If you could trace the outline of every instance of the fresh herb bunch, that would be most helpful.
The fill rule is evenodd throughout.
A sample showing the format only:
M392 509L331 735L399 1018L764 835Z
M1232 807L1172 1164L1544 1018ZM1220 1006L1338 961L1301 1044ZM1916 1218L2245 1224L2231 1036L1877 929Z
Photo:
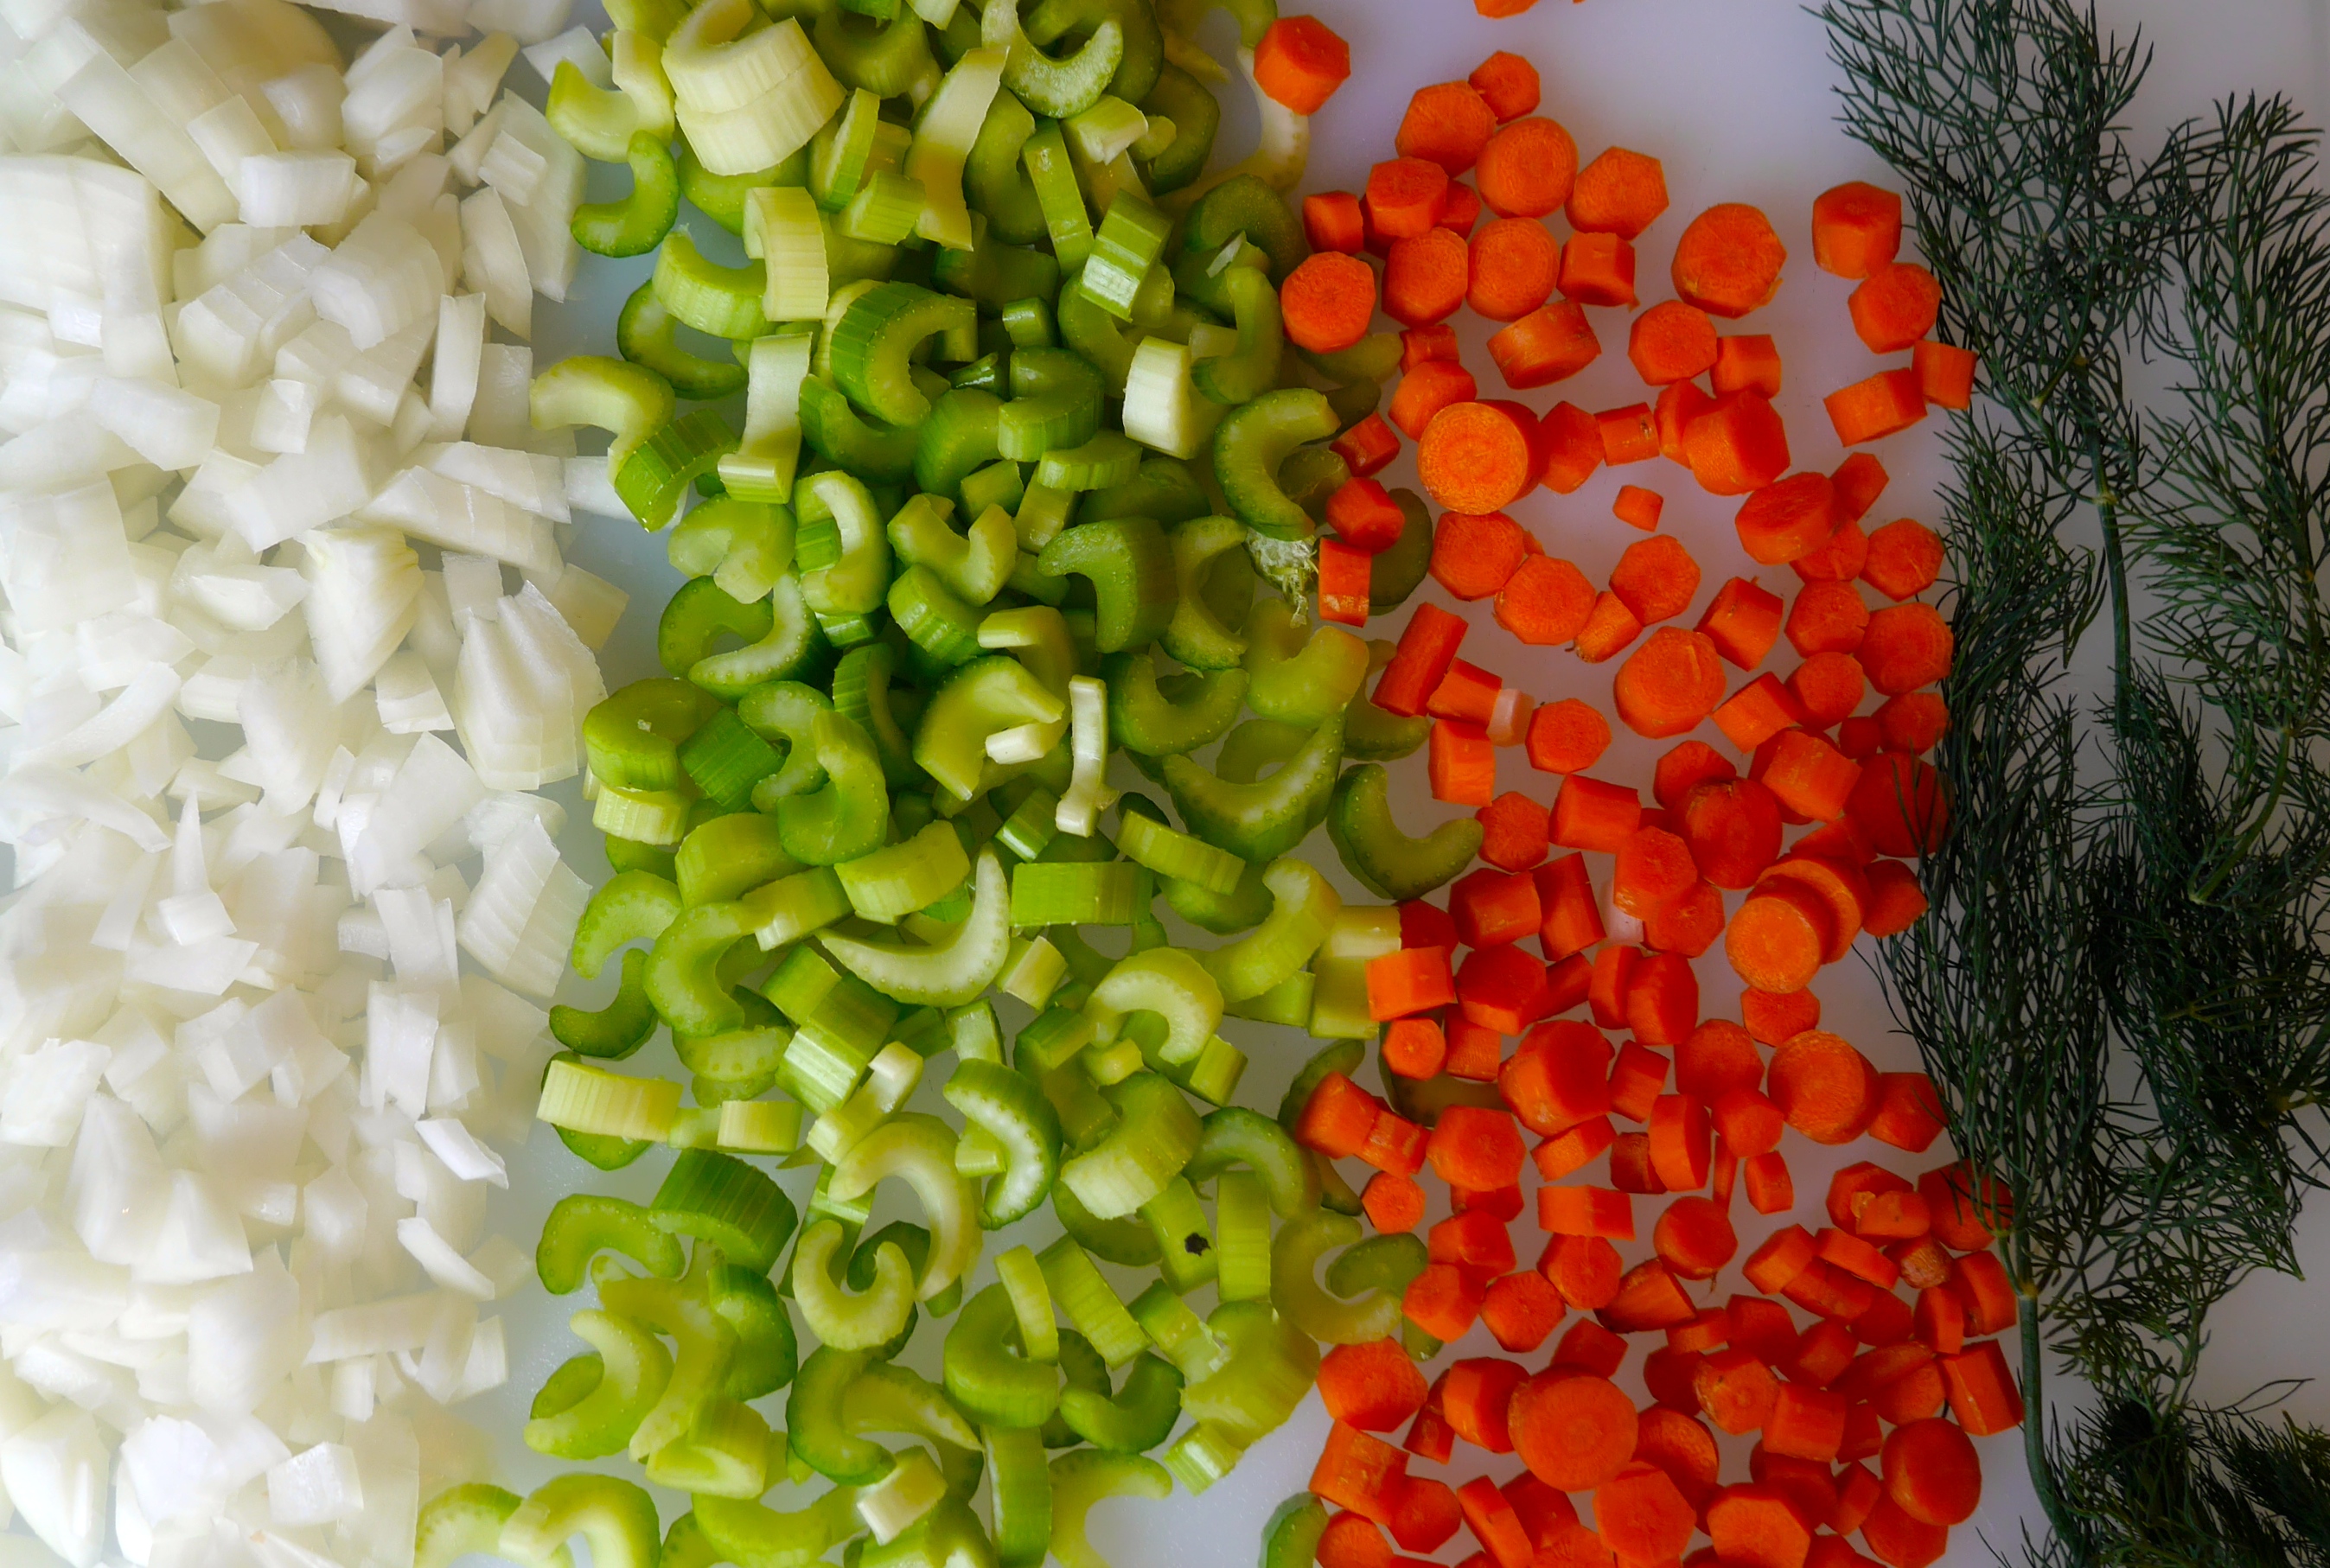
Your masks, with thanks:
M2268 1563L2330 1562L2330 1437L2268 1413L2275 1389L2226 1410L2193 1397L2208 1310L2254 1269L2295 1270L2292 1234L2302 1198L2330 1169L2319 1111L2330 1076L2330 619L2319 584L2330 536L2330 208L2316 187L2314 140L2284 100L2231 100L2140 155L2123 126L2150 57L2066 0L1825 0L1847 128L1900 175L1927 263L1943 286L1945 335L1983 356L1982 398L1947 433L1956 477L1945 494L1958 665L1944 689L1953 718L1937 760L1953 791L1953 833L1923 866L1930 914L1884 954L1890 997L1946 1102L1957 1148L2013 1194L1994 1228L2021 1292L2027 1459L2053 1535L2025 1546L2038 1563ZM2110 639L2108 690L2088 702L2072 686L2073 654L2092 633ZM2051 1415L2043 1390L2060 1367L2095 1390ZM2171 367L2171 391L2146 401L2128 373L2140 358Z

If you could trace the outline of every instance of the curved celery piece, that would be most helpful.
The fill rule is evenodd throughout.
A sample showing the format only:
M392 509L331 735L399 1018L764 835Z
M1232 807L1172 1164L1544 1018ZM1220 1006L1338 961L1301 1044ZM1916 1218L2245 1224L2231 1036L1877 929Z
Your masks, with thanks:
M1255 600L1243 629L1248 646L1242 664L1250 677L1246 704L1258 716L1309 730L1347 707L1362 688L1370 659L1367 643L1341 628L1321 623L1304 631L1283 600L1268 596Z
M817 760L811 732L816 714L832 710L831 700L813 687L796 681L778 681L753 688L740 701L736 712L747 726L768 740L784 742L784 764L776 774L755 786L754 803L758 809L770 809L777 799L814 790L825 781L824 769Z
M1075 1190L1062 1183L1056 1183L1052 1194L1053 1206L1065 1232L1084 1250L1109 1262L1131 1268L1154 1268L1160 1253L1153 1232L1132 1213L1105 1219L1094 1215L1078 1200Z
M1302 224L1278 190L1253 173L1238 173L1210 186L1189 209L1183 229L1185 249L1210 256L1241 233L1268 255L1270 280L1278 285L1311 251Z
M1160 636L1166 652L1192 669L1226 669L1239 666L1246 648L1246 639L1217 619L1203 592L1205 581L1217 559L1244 543L1245 530L1235 519L1211 515L1193 518L1176 526L1171 534L1172 561L1177 590L1173 611Z
M1435 533L1434 521L1422 498L1410 489L1399 488L1389 493L1403 514L1404 526L1398 540L1372 559L1369 590L1370 612L1379 613L1397 607L1410 596L1427 576Z
M1314 1340L1336 1345L1362 1343L1396 1334L1403 1316L1401 1289L1378 1289L1354 1301L1336 1298L1321 1286L1316 1274L1319 1260L1325 1252L1359 1242L1363 1229L1357 1220L1323 1210L1288 1221L1280 1228L1273 1243L1272 1284L1274 1304L1293 1327Z
M1127 1495L1161 1500L1172 1491L1172 1478L1161 1465L1137 1454L1110 1453L1096 1449L1069 1452L1052 1461L1054 1493L1050 1553L1066 1568L1108 1568L1108 1563L1086 1539L1086 1517L1092 1507L1109 1497Z
M878 1361L866 1367L851 1383L843 1405L843 1422L851 1433L881 1432L924 1439L939 1450L952 1450L957 1454L975 1454L980 1446L979 1433L950 1402L943 1389L920 1374L891 1362Z
M669 881L648 872L635 870L617 874L593 893L577 926L571 951L571 965L582 978L596 978L608 955L630 941L654 941L681 912L680 891Z
M721 415L709 408L698 408L680 416L650 434L638 449L626 458L613 477L614 489L636 519L651 533L670 521L684 497L699 477L715 470L721 458L736 450L737 440Z
M1263 878L1274 901L1271 913L1256 930L1209 955L1208 967L1221 982L1224 997L1236 1001L1264 994L1302 968L1319 949L1341 907L1341 899L1318 872L1304 862L1283 857L1266 867Z
M1002 48L983 47L969 51L952 64L931 98L923 106L903 168L905 177L921 184L925 201L914 231L921 237L952 250L969 250L976 239L964 190L964 165L999 86L1008 54Z
M1166 1440L1180 1412L1184 1376L1172 1364L1145 1350L1132 1362L1122 1390L1112 1395L1104 1385L1096 1391L1071 1385L1062 1393L1060 1416L1074 1434L1101 1450L1124 1454L1146 1452Z
M1052 489L1080 494L1126 483L1137 476L1144 448L1126 435L1104 430L1077 447L1053 447L1039 459L1032 483Z
M662 1398L671 1378L673 1361L655 1336L623 1314L586 1308L570 1318L570 1330L593 1346L602 1368L598 1380L578 1401L554 1413L532 1417L522 1433L528 1447L549 1457L571 1459L599 1459L620 1452L647 1414Z
M1331 439L1340 430L1340 421L1323 394L1307 389L1289 388L1264 392L1227 414L1216 433L1214 448L1215 476L1234 512L1251 530L1268 538L1298 541L1312 538L1316 529L1310 517L1280 486L1279 468L1302 444Z
M912 760L910 741L899 726L891 703L891 685L898 657L889 643L875 642L851 647L836 666L831 676L833 708L856 721L869 734L882 760L885 780L895 789L915 784L921 775Z
M554 1294L566 1294L579 1289L586 1276L586 1266L601 1249L618 1252L657 1278L677 1279L687 1262L678 1240L654 1223L647 1209L621 1198L587 1194L570 1194L561 1198L544 1219L536 1251L536 1273L545 1289Z
M772 1267L797 1219L791 1199L764 1172L740 1158L706 1148L690 1148L681 1150L650 1204L650 1217L660 1228L709 1243L739 1266L764 1270Z
M824 1344L843 1351L874 1349L894 1337L905 1327L914 1308L911 1265L895 1243L884 1242L876 1253L874 1284L866 1293L852 1298L829 1270L832 1255L846 1239L843 1225L830 1219L818 1222L804 1232L792 1255L791 1276L794 1294L810 1330Z
M1264 866L1246 862L1231 891L1223 893L1196 882L1175 878L1165 879L1161 891L1170 907L1189 922L1217 935L1231 935L1258 924L1271 911L1273 900L1262 879Z
M626 789L658 790L675 789L681 777L677 750L720 707L715 698L677 678L653 677L626 685L592 707L586 715L582 732L592 776L601 783Z
M999 507L990 507L971 524L966 534L956 534L947 524L942 503L930 495L914 496L886 527L891 546L900 560L929 569L971 605L985 605L1003 586L1017 559L1018 539L1011 517Z
M1140 343L1139 333L1128 334L1116 319L1084 292L1080 272L1061 289L1057 308L1058 323L1063 343L1096 368L1111 396L1123 396Z
M861 1528L855 1514L855 1487L842 1484L800 1510L780 1513L756 1501L706 1496L694 1498L694 1513L699 1530L716 1554L716 1561L745 1568L810 1568L838 1544Z
M774 1083L791 1033L779 1025L762 1025L707 1036L675 1035L672 1043L681 1064L700 1079L748 1091L729 1097L750 1100ZM701 1104L706 1101L700 1090L696 1097Z
M659 1015L679 1033L705 1036L740 1027L745 1019L742 1006L719 979L719 963L737 940L750 935L753 928L742 903L733 902L699 905L683 912L660 935L649 955L644 977L647 995Z
M620 90L599 88L586 78L573 61L561 61L553 73L544 112L554 132L588 158L607 164L624 161L634 137L641 128L639 107Z
M1120 1112L1119 1121L1096 1144L1065 1163L1059 1179L1093 1217L1105 1221L1128 1216L1158 1195L1186 1164L1200 1136L1199 1121L1177 1087L1154 1072L1138 1072L1103 1091Z
M953 1007L976 1000L999 975L1009 952L1009 883L995 852L982 848L972 875L972 905L971 912L942 944L925 946L872 940L835 933L823 939L824 947L837 963L883 993L910 1005Z
M1143 650L1111 656L1103 671L1108 687L1110 728L1113 739L1125 750L1153 756L1188 753L1219 737L1235 723L1249 687L1246 671L1235 668L1203 671L1164 677L1180 690L1174 698L1165 695L1151 652Z
M1390 662L1397 646L1388 639L1369 639L1369 677L1345 709L1345 752L1348 760L1379 762L1409 756L1427 741L1432 720L1426 715L1406 717L1391 714L1375 704L1369 694L1369 683Z
M697 1415L725 1385L736 1339L726 1321L715 1313L701 1290L687 1282L628 1279L606 1281L600 1291L607 1310L648 1325L676 1341L670 1379L630 1438L628 1451L634 1459L642 1459L672 1441L686 1436Z
M1057 1361L1063 1378L1062 1398L1064 1404L1070 1393L1081 1391L1107 1399L1113 1390L1108 1363L1082 1334L1070 1327L1057 1330L1058 1351ZM1073 1448L1084 1440L1067 1425L1057 1410L1039 1431L1046 1449ZM1041 1256L1047 1259L1057 1255L1048 1252ZM1139 1336L1138 1324L1133 1325L1132 1333ZM1062 1307L1062 1314L1074 1318Z
M770 612L769 627L758 639L742 647L707 655L687 667L690 682L721 697L735 700L765 683L794 677L813 666L829 646L805 601L799 580L789 574L779 579L764 602Z
M734 340L755 338L768 331L770 326L760 307L766 289L766 263L753 259L732 269L704 259L687 230L675 228L658 249L652 281L656 296L681 323L714 336Z
M706 1282L713 1308L728 1325L738 1341L722 1392L727 1400L748 1401L761 1398L792 1382L798 1367L798 1346L790 1317L778 1293L765 1273L725 1262L712 1269Z
M841 541L841 558L832 565L804 573L801 590L809 608L820 614L830 616L865 615L883 604L891 574L891 553L887 535L866 486L849 474L830 470L810 477L802 486L829 512Z
M505 1489L487 1483L467 1483L439 1491L419 1510L412 1568L450 1568L457 1559L473 1554L491 1554L498 1549L500 1533L507 1521L523 1505L520 1497ZM571 1553L561 1544L539 1568L573 1568Z
M1081 505L1095 518L1150 516L1170 529L1207 514L1210 505L1188 464L1169 456L1154 452L1144 455L1136 476L1127 483L1088 493Z
M1015 461L1036 461L1053 449L1076 447L1092 439L1100 430L1103 373L1079 354L1066 348L1027 348L1013 352L1009 373L1013 395L999 413L997 432L999 455Z
M1229 407L1246 403L1278 386L1285 342L1277 293L1265 274L1255 269L1234 266L1224 269L1220 281L1236 317L1237 345L1231 353L1199 360L1191 373L1198 387L1211 401Z
M1220 986L1193 954L1171 948L1158 948L1121 959L1094 990L1084 1009L1103 1045L1114 1041L1132 1014L1155 1014L1166 1025L1166 1038L1155 1048L1160 1060L1170 1066L1195 1061L1221 1024L1224 997Z
M677 130L675 100L662 62L662 41L619 24L610 37L610 75L614 87L630 101L638 117L638 128L670 142Z
M667 558L674 568L688 578L709 577L723 592L742 602L765 598L792 563L795 519L788 506L722 496L702 502L674 525L667 544Z
M798 415L803 438L811 449L829 463L876 484L902 481L911 477L918 433L913 427L881 427L862 418L837 386L813 373L800 383Z
M931 414L918 429L914 473L917 486L935 501L952 501L960 495L962 480L971 473L996 461L1001 456L996 431L1002 402L994 393L979 388L957 387L935 399Z
M1037 604L989 613L980 622L980 641L983 648L1009 650L1040 685L1066 703L1071 680L1080 672L1076 646L1065 617L1055 608Z
M945 1387L954 1403L979 1424L1009 1428L1040 1427L1057 1406L1061 1378L1056 1365L1027 1360L1019 1350L1018 1318L1008 1292L1000 1283L988 1286L967 1299L946 1335L943 1360Z
M1315 1560L1318 1547L1330 1519L1329 1509L1314 1496L1305 1491L1283 1502L1265 1524L1261 1568L1302 1568Z
M831 329L832 373L838 387L866 412L893 426L915 426L930 415L932 403L909 374L911 352L926 338L944 334L951 346L950 357L969 359L975 321L972 302L901 282L878 282L846 305Z
M987 1229L998 1229L1030 1214L1052 1190L1059 1169L1062 1140L1057 1114L1035 1084L1025 1076L991 1063L960 1062L942 1092L970 1125L981 1129L1004 1149L1005 1167L989 1182L980 1210L980 1224Z
M1203 1120L1199 1143L1184 1174L1194 1183L1200 1183L1235 1166L1245 1166L1259 1176L1274 1213L1287 1220L1318 1206L1319 1181L1302 1149L1279 1122L1245 1107L1223 1107L1209 1113Z
M987 0L981 10L981 42L985 46L1006 51L1001 80L1035 113L1060 119L1084 110L1106 90L1123 59L1125 49L1124 29L1113 18L1101 23L1071 57L1057 61L1039 51L1023 32L1016 0Z
M963 1277L979 1257L982 1242L975 1214L978 1198L969 1181L954 1169L955 1135L940 1120L922 1114L897 1114L855 1144L834 1167L828 1190L831 1196L843 1202L864 1195L884 1178L895 1176L905 1181L920 1201L933 1241L917 1283L917 1299L927 1302Z
M1408 836L1393 820L1388 805L1388 775L1379 763L1366 763L1346 770L1335 787L1325 819L1329 834L1344 865L1366 888L1382 897L1400 902L1419 897L1462 874L1479 850L1485 833L1480 822L1471 816L1450 818L1419 838Z
M1012 245L1032 245L1047 235L1044 215L1032 185L1020 167L1021 151L1036 128L1035 118L1015 93L999 92L992 97L965 165L964 182L971 205L987 217L989 236Z
M622 954L619 985L615 997L605 1006L593 1011L556 1003L549 1011L549 1027L556 1041L575 1055L607 1060L624 1060L636 1052L654 1034L659 1020L645 992L644 975L648 955L644 950L630 949Z
M1270 719L1257 719L1240 724L1227 736L1215 759L1214 770L1226 783L1252 784L1261 778L1267 770L1282 765L1302 751L1310 731Z
M656 248L674 229L679 201L678 174L667 140L644 128L632 132L617 157L629 165L632 188L620 200L579 204L569 224L575 243L594 254L611 257L639 256ZM572 69L571 62L561 61L561 76Z
M843 9L830 10L818 19L813 33L817 49L844 87L868 91L878 98L897 96L935 67L921 19L901 7L886 23Z
M647 1457L643 1468L648 1479L655 1484L702 1496L757 1499L768 1488L772 1434L764 1417L746 1404L725 1397L715 1397L698 1416L689 1432Z
M1342 726L1340 713L1315 729L1301 751L1268 779L1244 784L1230 784L1186 757L1170 756L1161 760L1163 780L1185 822L1198 836L1250 862L1265 863L1296 847L1324 811L1340 760Z
M1221 104L1211 90L1174 63L1163 66L1154 87L1140 105L1147 115L1169 118L1177 129L1173 141L1149 161L1145 171L1150 191L1160 197L1189 184L1203 172L1215 144L1221 118Z
M937 902L969 881L973 867L952 825L933 821L908 837L836 867L855 911L864 919L887 924Z
M671 421L677 404L671 384L650 370L607 356L573 355L535 376L529 390L529 420L538 431L583 425L606 430L612 437L606 457L611 480L649 437Z
M810 866L831 865L871 852L884 842L889 817L887 792L878 753L864 729L842 713L820 713L811 723L811 745L828 779L819 789L780 798L775 814L782 844L795 858Z
M1025 28L1028 38L1048 49L1063 37L1084 34L1109 20L1116 21L1124 32L1124 56L1109 83L1109 92L1127 101L1138 101L1152 91L1164 61L1162 33L1153 7L1145 0L1039 0L1026 17Z
M1046 545L1037 561L1037 571L1047 578L1080 574L1091 581L1095 597L1095 644L1103 654L1142 646L1155 639L1173 618L1176 592L1171 553L1161 527L1151 518L1101 520L1066 529Z
M743 236L746 206L752 191L774 185L800 186L807 180L808 147L799 148L774 165L738 174L716 175L707 169L683 136L678 142L677 165L682 194L687 202L732 234Z
M657 1568L661 1535L654 1501L642 1487L617 1478L585 1473L558 1476L535 1490L504 1525L496 1547L499 1554L523 1563L545 1563L572 1536L580 1534L588 1545L593 1568Z
M682 585L663 608L658 623L657 647L659 662L675 675L687 675L711 653L717 638L725 633L750 641L767 636L772 626L772 608L766 600L742 601L724 591L710 578L696 578Z
M786 1421L795 1454L819 1473L846 1486L865 1486L879 1479L891 1467L891 1455L880 1446L852 1434L846 1421L849 1392L874 1360L868 1352L820 1346L802 1363L786 1400Z
M990 737L1028 724L1061 724L1067 715L1064 696L1047 690L1018 658L998 655L971 660L950 674L933 694L918 724L914 747L914 760L959 800L968 801L981 790Z

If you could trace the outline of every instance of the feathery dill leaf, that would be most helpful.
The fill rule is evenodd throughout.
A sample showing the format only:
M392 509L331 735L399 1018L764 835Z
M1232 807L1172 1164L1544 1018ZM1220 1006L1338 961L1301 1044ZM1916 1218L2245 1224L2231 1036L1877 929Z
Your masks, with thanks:
M1958 663L1943 687L1953 723L1935 759L1953 794L1950 838L1921 868L1931 910L1882 954L1890 997L1942 1095L1958 1150L2016 1195L1999 1245L2022 1292L2026 1457L2053 1535L2025 1544L2034 1563L2293 1563L2330 1561L2330 1437L2193 1399L2209 1309L2254 1269L2295 1270L2291 1234L2302 1198L2329 1170L2317 1113L2330 1080L2330 624L2320 586L2330 524L2330 207L2316 189L2316 140L2282 100L2231 100L2140 156L2125 125L2150 58L2067 0L1825 0L1846 128L1899 174L1924 260L1944 287L1943 333L1982 355L1980 401L1946 435L1956 478L1942 494ZM2084 704L2067 675L2073 651L2100 615L2111 633L2109 691ZM2098 1391L2093 1410L2058 1416L2044 1398L2050 1355ZM2127 359L2164 359L2177 378L2164 406L2146 407L2128 388Z

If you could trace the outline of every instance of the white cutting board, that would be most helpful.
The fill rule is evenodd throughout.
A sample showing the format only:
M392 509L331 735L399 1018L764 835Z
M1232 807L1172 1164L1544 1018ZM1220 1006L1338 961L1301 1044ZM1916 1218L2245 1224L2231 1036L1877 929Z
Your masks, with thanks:
M1845 285L1810 265L1808 223L1813 195L1851 177L1889 183L1885 167L1837 128L1824 29L1788 0L1544 0L1520 18L1485 21L1463 0L1316 0L1318 13L1351 43L1354 77L1315 120L1309 189L1360 189L1369 164L1385 157L1407 97L1418 86L1463 77L1494 49L1526 54L1544 74L1544 112L1568 127L1585 157L1615 143L1662 159L1673 206L1639 242L1639 290L1645 306L1671 294L1665 279L1673 241L1691 215L1718 200L1763 206L1792 252L1778 299L1738 329L1774 334L1786 362L1783 397L1796 467L1830 469L1841 457L1818 399L1877 368L1848 327ZM2330 71L2323 6L2302 0L2234 0L2202 7L2171 0L2117 0L2103 8L2115 24L2143 24L2159 55L2136 121L2159 127L2232 90L2286 90L2319 116ZM1204 1568L1254 1561L1259 1527L1277 1504L1304 1486L1328 1423L1316 1397L1205 1497L1109 1504L1094 1515L1093 1539L1120 1568ZM1634 534L1609 515L1622 479L1666 495L1665 528L1691 545L1706 573L1700 603L1726 576L1751 571L1729 524L1734 505L1700 495L1679 468L1658 460L1596 477L1568 498L1540 492L1512 509L1552 553L1572 558L1599 581ZM2220 1312L2202 1392L2231 1399L2270 1379L2323 1371L2318 1297L2298 1280L2257 1279ZM654 673L654 618L678 579L664 562L661 541L627 524L596 519L577 531L571 557L630 590L633 604L603 655L610 687ZM505 1482L525 1489L552 1469L515 1441L526 1403L550 1369L582 1347L563 1328L573 1305L534 1291L511 1306L512 1383L462 1412L491 1431ZM512 1161L513 1187L497 1223L526 1238L558 1194L587 1188L646 1198L664 1165L658 1155L611 1177L588 1169L540 1129ZM573 301L536 311L538 364L572 352L611 353L614 312L646 274L646 264L587 259ZM1955 1534L1948 1563L1972 1566L2013 1552L2022 1526L2041 1527L2014 1433L1981 1441L1988 1484L1980 1514ZM1527 648L1493 626L1482 608L1464 654L1547 701L1576 694L1606 707L1614 665L1589 668L1564 651ZM1915 1066L1914 1048L1893 1032L1876 982L1858 954L1820 978L1825 1020L1887 1070ZM1938 524L1931 497L1940 469L1931 425L1878 448L1893 478L1871 522L1907 515ZM1625 314L1595 311L1604 358L1557 392L1588 408L1619 407L1646 395L1624 357ZM1293 1033L1250 1025L1237 1038L1255 1058L1240 1099L1268 1109L1314 1044ZM1946 1157L1896 1156L1880 1147L1823 1150L1792 1135L1785 1145L1803 1212L1814 1212L1833 1168L1866 1157L1915 1170ZM1596 773L1644 785L1660 748L1623 732ZM1734 1015L1738 987L1719 949L1699 963L1707 1015ZM570 786L567 855L588 877L605 874L587 815ZM1412 832L1445 813L1423 797L1420 758L1407 769L1403 816ZM1551 779L1501 752L1500 784L1549 798ZM1510 1455L1489 1462L1463 1447L1444 1479L1519 1471ZM1489 386L1496 380L1477 322L1465 327L1466 361ZM1230 105L1223 146L1240 152L1252 136L1251 109ZM905 1359L935 1375L939 1335L925 1325ZM2330 1225L2315 1223L2301 1239L2301 1256L2330 1262ZM1743 1256L1770 1226L1738 1202ZM1746 1479L1746 1440L1727 1440L1725 1479ZM1698 1297L1717 1301L1744 1287L1733 1267ZM2308 1390L2295 1401L2298 1414L2324 1420L2330 1399ZM1321 835L1309 852L1356 895ZM660 1040L631 1065L677 1070ZM1218 14L1206 41L1226 58L1232 37ZM1643 1340L1621 1376L1639 1396ZM1525 1217L1514 1231L1525 1261L1539 1243ZM1478 1329L1454 1354L1497 1353ZM1454 1562L1474 1547L1462 1532L1438 1556ZM1649 1201L1630 1261L1647 1254ZM766 1403L773 1424L782 1425L781 1398ZM667 1523L686 1500L663 1497ZM1414 483L1406 462L1388 480ZM1784 594L1795 580L1765 571Z

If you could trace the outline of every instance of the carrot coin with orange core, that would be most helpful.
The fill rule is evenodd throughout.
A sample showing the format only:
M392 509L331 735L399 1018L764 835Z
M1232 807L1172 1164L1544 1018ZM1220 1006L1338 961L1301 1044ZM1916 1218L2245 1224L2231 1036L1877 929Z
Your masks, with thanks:
M1514 120L1499 128L1481 152L1474 172L1482 200L1497 215L1542 218L1562 208L1572 194L1577 165L1576 145L1567 130L1552 119L1533 116Z
M1476 515L1497 512L1522 495L1535 484L1531 432L1524 432L1514 419L1501 410L1481 402L1454 403L1435 414L1419 439L1416 459L1419 480L1436 504L1454 512Z
M1281 287L1280 297L1285 333L1298 346L1318 353L1333 353L1351 346L1366 335L1377 305L1377 283L1374 269L1357 257L1331 251L1320 251L1310 256L1290 272Z
M1692 221L1679 239L1671 271L1677 296L1711 315L1732 318L1742 316L1769 302L1777 291L1787 252L1763 212L1750 204L1726 202L1709 208Z

